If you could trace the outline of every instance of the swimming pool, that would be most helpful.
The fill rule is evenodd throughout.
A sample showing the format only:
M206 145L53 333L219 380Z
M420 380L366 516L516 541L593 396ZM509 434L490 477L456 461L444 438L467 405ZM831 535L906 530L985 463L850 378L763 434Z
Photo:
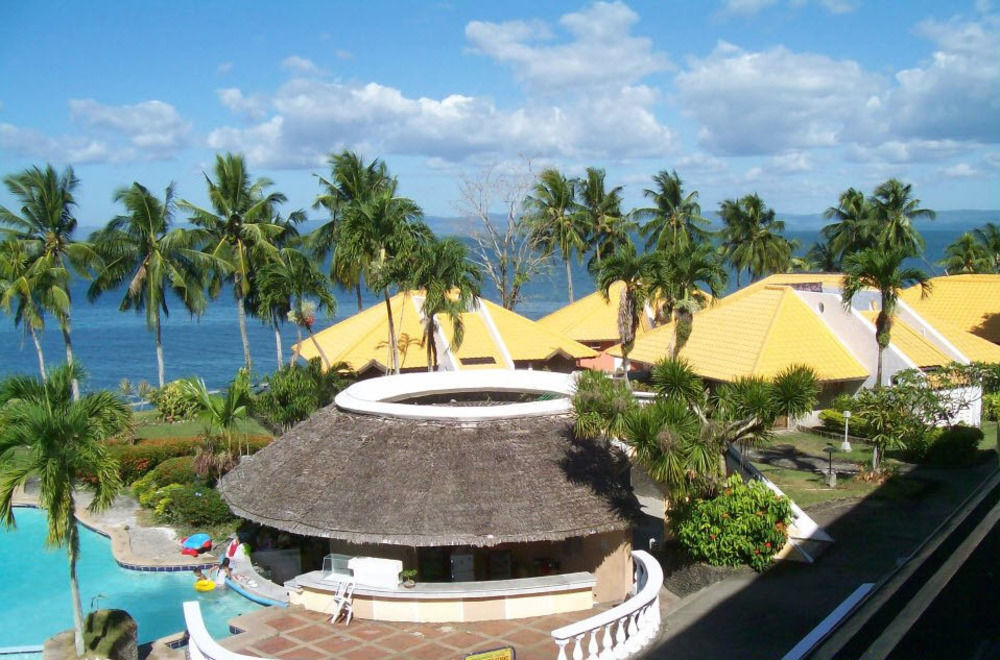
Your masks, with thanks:
M127 610L137 620L139 643L145 643L184 629L182 601L199 599L208 631L216 638L229 635L228 619L258 609L258 605L228 589L204 593L196 592L193 587L194 578L190 572L142 572L126 570L117 565L111 553L110 540L81 526L80 553L77 569L83 612L99 608L117 608ZM44 547L47 523L44 511L28 508L16 508L17 530L6 531L0 526L0 564L3 568L0 583L0 648L43 644L45 639L60 631L71 628L73 623L66 554L64 549L49 550Z

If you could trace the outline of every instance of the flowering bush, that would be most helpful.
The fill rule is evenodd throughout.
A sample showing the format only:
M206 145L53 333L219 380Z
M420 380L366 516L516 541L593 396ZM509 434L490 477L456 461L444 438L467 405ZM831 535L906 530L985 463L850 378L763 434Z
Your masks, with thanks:
M759 572L768 568L775 553L782 548L787 540L787 526L791 517L790 503L786 497L778 496L760 482L744 483L738 475L733 475L727 481L719 495L712 499L694 501L678 510L673 519L676 536L682 546L695 558L716 565L737 566L745 563Z

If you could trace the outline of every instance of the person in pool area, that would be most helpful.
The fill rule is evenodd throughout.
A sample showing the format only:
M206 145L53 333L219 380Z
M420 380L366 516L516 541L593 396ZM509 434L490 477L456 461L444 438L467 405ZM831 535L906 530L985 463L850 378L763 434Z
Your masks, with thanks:
M226 578L233 579L232 571L231 570L229 557L223 559L219 565L215 570L214 582L219 587L224 587L226 583Z
M196 581L202 581L208 579L200 567L193 570Z

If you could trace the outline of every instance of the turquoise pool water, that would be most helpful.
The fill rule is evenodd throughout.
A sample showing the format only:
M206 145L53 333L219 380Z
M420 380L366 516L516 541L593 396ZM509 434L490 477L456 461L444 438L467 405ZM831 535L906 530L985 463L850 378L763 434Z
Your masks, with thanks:
M233 617L261 607L228 589L199 594L193 587L194 578L190 572L166 573L128 571L118 566L111 553L110 540L81 526L81 550L77 568L83 612L93 608L117 608L126 610L137 620L139 642L145 643L184 629L181 602L198 599L208 629L215 638L229 635L227 621ZM16 530L6 531L0 528L0 647L39 645L55 633L72 627L72 612L65 549L48 550L44 546L47 525L44 511L19 507L15 512Z

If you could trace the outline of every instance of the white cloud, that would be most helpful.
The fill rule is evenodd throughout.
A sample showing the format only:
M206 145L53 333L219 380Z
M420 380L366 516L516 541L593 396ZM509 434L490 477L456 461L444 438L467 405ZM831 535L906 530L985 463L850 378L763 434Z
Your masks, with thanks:
M1000 170L1000 152L989 152L983 155L982 161L984 166L992 170Z
M941 161L957 154L966 147L961 143L953 140L925 140L917 139L901 140L889 139L874 145L867 145L855 144L849 145L845 152L847 159L856 162L877 162L900 163Z
M857 9L860 3L859 0L820 0L820 4L830 12L836 14L848 13Z
M60 163L79 164L114 160L112 151L105 142L80 136L70 136L50 137L34 129L18 127L8 123L0 123L0 149L36 159Z
M777 3L777 0L723 0L723 12L734 14L753 14L758 12Z
M228 74L232 70L234 66L232 62L223 62L216 67L216 71L217 75L223 75Z
M317 75L322 73L321 69L314 63L310 60L297 55L293 55L284 59L281 64L283 69L299 74L306 74Z
M252 120L259 120L266 116L268 108L267 100L260 95L245 96L239 88L225 88L216 90L216 94L222 104L232 112L243 115Z
M466 27L465 33L474 50L502 63L512 64L516 77L535 94L558 94L568 89L581 91L585 88L630 85L650 74L666 70L671 66L665 54L654 51L651 39L629 35L639 16L621 2L597 2L580 11L563 15L558 23L573 37L568 43L541 43L554 40L554 35L547 25L538 21L514 21L499 23L472 21Z
M679 171L693 170L693 171L718 173L727 171L728 168L724 160L701 152L696 152L682 157L676 161L676 169Z
M105 129L114 135L124 137L130 145L129 149L135 152L134 156L125 151L120 157L124 159L137 158L158 159L171 157L176 151L185 145L192 125L183 119L172 105L156 100L146 101L132 105L114 106L105 105L91 99L74 99L69 101L70 110L73 120L89 128Z
M928 139L950 139L995 143L1000 142L1000 59L1000 17L993 15L972 21L956 18L946 21L925 21L918 25L917 33L934 43L936 49L929 60L916 67L900 71L896 76L897 86L889 92L885 101L894 131L901 136Z
M939 173L944 176L950 178L970 178L979 176L980 172L965 162L960 162L948 167L940 169Z
M845 130L859 121L859 109L864 109L870 98L880 91L881 81L851 60L837 60L824 55L792 52L780 45L764 52L748 52L721 40L712 53L704 58L691 58L686 69L675 77L684 111L702 124L699 140L715 154L738 155L782 153L791 150L835 145L844 139Z
M333 52L336 58L345 61L354 59L354 55L349 51L341 49L338 49Z
M810 157L804 152L799 151L779 155L769 159L767 163L767 170L770 173L783 174L795 174L809 171L813 169Z

